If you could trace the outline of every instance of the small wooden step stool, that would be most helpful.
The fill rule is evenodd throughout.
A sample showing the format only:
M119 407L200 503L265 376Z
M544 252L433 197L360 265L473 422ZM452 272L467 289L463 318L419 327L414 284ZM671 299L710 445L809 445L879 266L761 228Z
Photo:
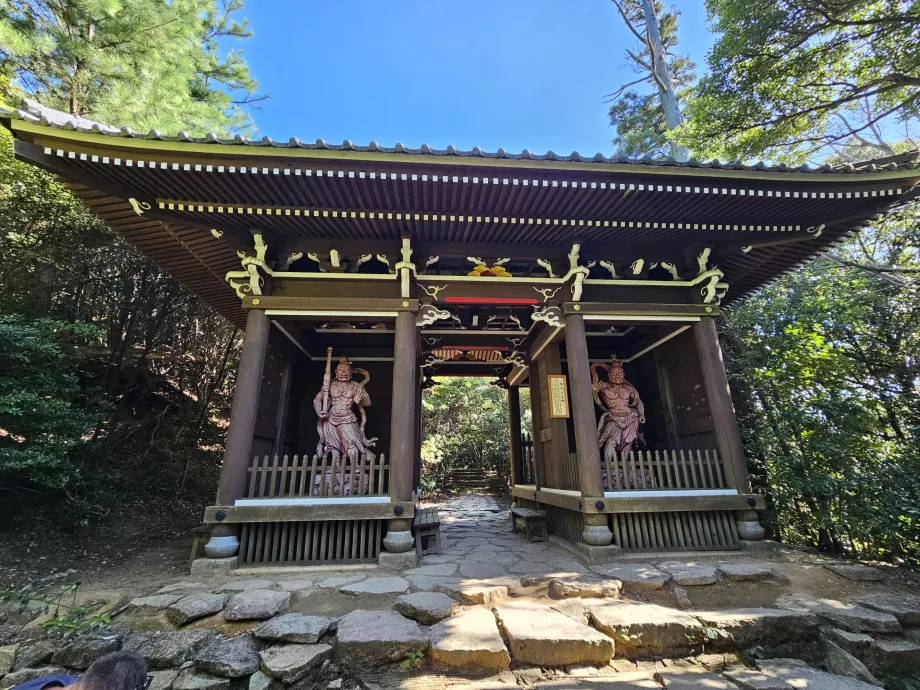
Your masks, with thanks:
M416 550L418 557L431 554L441 554L440 523L439 513L436 508L428 508L417 510L413 522L413 528L415 535Z
M546 512L528 508L516 507L512 507L510 513L511 513L512 533L518 532L517 518L524 520L524 527L525 535L528 541L546 541L547 535L545 522Z

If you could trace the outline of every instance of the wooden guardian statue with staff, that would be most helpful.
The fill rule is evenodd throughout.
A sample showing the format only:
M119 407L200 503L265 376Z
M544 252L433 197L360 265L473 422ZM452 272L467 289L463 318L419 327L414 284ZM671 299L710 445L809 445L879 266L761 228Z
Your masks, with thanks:
M376 457L371 451L378 439L365 437L365 429L367 420L366 409L372 404L366 388L371 376L364 368L353 368L346 357L340 358L335 370L335 379L331 376L332 347L327 349L327 362L321 391L314 397L314 408L318 417L317 428L319 439L317 446L317 455L321 457L330 453L335 465L347 458L353 469L358 467L358 462L369 463ZM354 371L363 375L363 381L352 380Z

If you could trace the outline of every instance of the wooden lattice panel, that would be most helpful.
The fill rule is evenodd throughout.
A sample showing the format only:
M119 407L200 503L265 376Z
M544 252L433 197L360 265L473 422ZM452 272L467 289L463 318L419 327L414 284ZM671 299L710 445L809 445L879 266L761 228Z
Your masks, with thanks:
M375 562L380 552L385 531L385 520L329 520L328 521L249 523L242 525L240 555L241 565L283 565Z
M730 550L741 549L732 511L693 511L689 512L626 513L611 513L611 528L614 536L613 543L628 550Z

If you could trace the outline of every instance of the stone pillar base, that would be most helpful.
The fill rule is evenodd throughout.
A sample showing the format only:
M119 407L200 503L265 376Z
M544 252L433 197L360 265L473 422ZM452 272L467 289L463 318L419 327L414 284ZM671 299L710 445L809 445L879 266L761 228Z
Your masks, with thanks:
M735 515L737 531L741 540L750 541L759 541L763 539L765 535L765 529L760 525L757 511L752 510L746 511L738 511Z
M212 536L205 545L204 549L206 556L210 559L222 559L234 556L238 553L240 543L237 534Z
M416 553L414 549L409 551L397 552L381 551L378 557L378 565L382 568L390 570L404 570L414 568L418 565Z
M591 546L605 546L610 545L613 539L613 535L608 526L606 514L585 514L582 538L584 543Z
M388 530L383 541L383 545L387 552L394 553L402 553L411 550L414 546L414 538L411 532L411 523L407 520L391 520L388 526Z
M203 580L219 576L229 575L238 565L238 558L235 556L226 558L199 558L192 562L190 576L195 579Z

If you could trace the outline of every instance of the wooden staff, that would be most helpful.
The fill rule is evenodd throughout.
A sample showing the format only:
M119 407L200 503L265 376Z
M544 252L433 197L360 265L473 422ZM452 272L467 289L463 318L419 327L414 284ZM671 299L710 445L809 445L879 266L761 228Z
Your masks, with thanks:
M327 347L327 359L322 390L323 394L322 401L322 410L324 413L328 412L329 406L329 393L331 382L331 363L333 347Z

